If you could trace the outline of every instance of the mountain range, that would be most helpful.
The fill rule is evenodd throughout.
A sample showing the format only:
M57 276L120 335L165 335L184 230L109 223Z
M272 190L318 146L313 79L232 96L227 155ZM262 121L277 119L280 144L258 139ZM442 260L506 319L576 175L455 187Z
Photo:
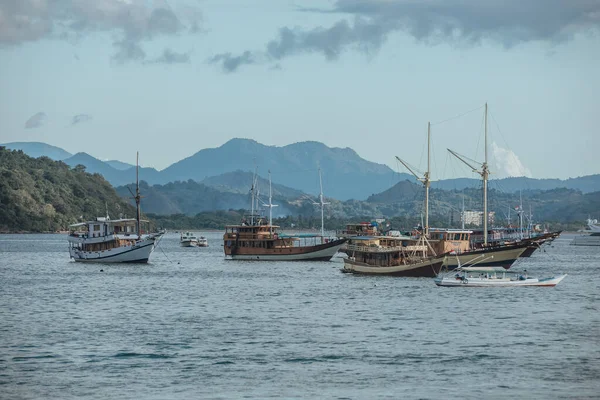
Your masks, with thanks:
M191 156L179 161L160 171L153 168L140 167L140 178L150 185L192 180L226 193L247 193L252 182L251 173L256 163L260 175L264 178L271 170L274 191L286 191L286 197L300 196L300 193L319 194L318 167L322 169L324 192L327 197L342 200L355 199L364 200L389 189L399 182L417 182L411 175L395 172L387 166L362 159L355 151L349 148L330 148L319 142L301 142L283 146L267 146L250 139L232 139L219 147L201 150ZM87 172L100 174L115 187L126 185L135 181L135 166L115 160L102 161L86 153L72 154L60 148L39 142L16 142L3 145L10 149L18 149L33 157L46 156L55 160L60 160L70 166L84 165ZM490 187L505 192L516 192L520 190L549 190L560 188L578 190L584 193L600 191L600 174L563 180L555 179L535 179L523 177L514 177L490 181ZM480 187L481 183L479 179L459 178L432 182L432 189L457 190ZM267 182L263 179L259 184L262 192L266 194Z
M48 157L32 158L20 151L10 151L0 146L0 231L51 231L65 228L68 224L108 213L113 216L133 214L133 207L125 203L124 199L132 196L127 186L120 186L116 190L99 174L87 173L81 163L71 168L66 163L53 161ZM252 179L252 172L235 171L206 179L202 183L192 180L171 182L164 185L150 185L143 180L140 184L143 195L142 207L144 212L155 214L163 221L183 221L191 215L203 224L209 219L220 227L225 219L217 216L229 214L241 215L242 211L231 211L249 208L250 194L243 183ZM549 190L525 190L522 194L491 189L489 194L490 210L496 212L496 222L505 223L511 213L513 224L516 218L514 209L522 197L525 211L533 210L534 220L560 224L580 224L589 216L598 217L600 201L600 191L588 193L573 189L556 188ZM337 220L338 224L377 217L411 219L415 224L423 210L424 188L412 181L403 180L387 190L371 196L365 201L351 199L342 201L328 197L325 214L328 219ZM481 191L475 187L462 190L434 189L430 193L430 220L436 227L455 226L462 201L467 210L481 210ZM273 184L273 202L279 205L274 211L274 217L308 218L312 227L319 215L315 197L295 189ZM262 177L258 177L261 194L260 206L265 214L268 194L268 182ZM84 161L86 156L78 155Z

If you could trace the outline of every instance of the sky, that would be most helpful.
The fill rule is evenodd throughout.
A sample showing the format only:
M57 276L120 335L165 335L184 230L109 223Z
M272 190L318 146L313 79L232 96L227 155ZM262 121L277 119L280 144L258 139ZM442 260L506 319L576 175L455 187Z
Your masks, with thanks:
M600 0L341 0L335 1L237 0L0 0L0 142L40 141L74 152L84 151L102 160L115 159L135 164L135 152L139 151L142 165L161 169L202 149L216 147L235 137L250 138L264 144L280 146L313 139L332 147L351 148L364 158L406 172L395 160L396 155L422 171L426 169L427 125L431 121L432 178L474 177L472 170L448 154L447 147L479 163L484 161L484 103L488 103L488 160L493 177L520 176L561 179L600 173L600 120Z

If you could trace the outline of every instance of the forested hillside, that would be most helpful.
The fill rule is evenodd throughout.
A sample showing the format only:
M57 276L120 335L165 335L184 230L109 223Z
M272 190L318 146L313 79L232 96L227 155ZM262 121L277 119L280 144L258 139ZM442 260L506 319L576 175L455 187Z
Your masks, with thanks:
M72 223L105 215L107 207L110 216L114 218L120 215L134 217L135 209L119 197L114 189L101 175L86 173L83 166L70 167L61 161L54 161L47 157L32 158L20 151L12 151L0 146L0 231L34 231L38 232L64 230Z

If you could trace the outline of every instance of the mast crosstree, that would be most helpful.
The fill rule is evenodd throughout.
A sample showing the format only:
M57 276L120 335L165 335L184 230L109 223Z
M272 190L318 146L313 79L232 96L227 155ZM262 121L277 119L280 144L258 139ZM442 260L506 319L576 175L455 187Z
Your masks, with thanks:
M488 137L487 128L488 124L487 120L488 110L488 106L485 102L485 116L484 121L485 129L484 127L485 135L485 159L479 168L466 161L465 157L449 149L447 149L450 153L469 167L474 172L480 175L483 181L483 229L484 233L483 237L484 241L484 246L487 246L488 242L488 211L487 190L489 174L488 161Z

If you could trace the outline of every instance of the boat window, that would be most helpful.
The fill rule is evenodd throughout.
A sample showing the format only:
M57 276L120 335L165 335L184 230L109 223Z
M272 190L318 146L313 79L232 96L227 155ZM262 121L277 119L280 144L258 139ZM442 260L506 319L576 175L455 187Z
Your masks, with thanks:
M100 231L100 225L94 225L94 231Z

